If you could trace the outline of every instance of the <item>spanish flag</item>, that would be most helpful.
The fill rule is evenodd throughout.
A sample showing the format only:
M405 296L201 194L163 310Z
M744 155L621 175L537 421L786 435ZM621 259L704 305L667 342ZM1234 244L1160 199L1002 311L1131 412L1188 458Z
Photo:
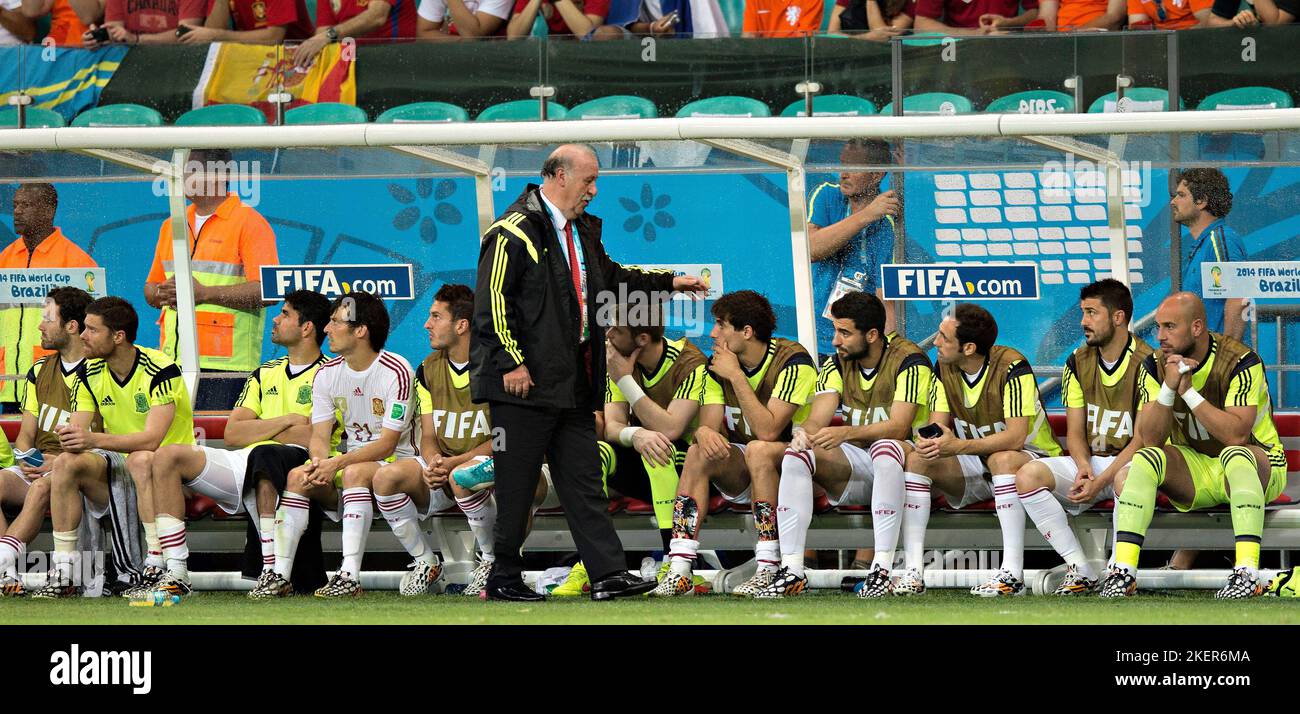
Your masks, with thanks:
M216 43L210 46L205 64L193 97L193 108L216 104L248 104L261 110L272 123L275 118L275 106L268 100L272 94L283 91L292 97L285 109L320 102L335 102L356 105L355 49L337 43L326 45L310 66L305 68L295 66L292 57L292 49L281 46Z

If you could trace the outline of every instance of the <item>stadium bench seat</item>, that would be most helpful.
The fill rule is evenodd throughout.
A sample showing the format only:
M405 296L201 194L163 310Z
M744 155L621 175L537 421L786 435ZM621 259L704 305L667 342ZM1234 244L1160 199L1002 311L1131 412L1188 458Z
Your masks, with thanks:
M62 115L51 110L29 106L26 110L25 128L57 128L64 127L66 123ZM0 110L0 129L7 128L18 128L18 109L14 107L6 107Z
M994 100L984 109L984 113L1022 113L1026 114L1071 113L1075 111L1074 99L1069 95L1055 90L1029 90L1004 96Z
M947 105L951 105L951 114L968 114L974 111L973 104L970 99L958 94L943 92L930 92L903 97L903 115L941 115L945 113ZM893 103L889 102L879 112L883 115L891 115L893 111Z
M164 124L161 114L152 108L137 104L123 103L124 104L103 105L86 110L73 119L71 126L76 127L158 127Z
M654 118L658 117L657 108L653 102L642 97L630 95L615 95L595 99L578 104L568 111L566 118L570 120L595 119L621 119Z
M263 125L267 124L265 115L259 110L251 106L238 104L217 104L190 110L176 119L174 126L236 126Z
M465 122L469 120L468 112L461 107L450 103L430 101L406 104L386 110L375 119L375 123L430 123Z
M1126 111L1135 112L1168 111L1168 92L1164 89L1148 87L1133 87L1125 91L1125 99L1130 100L1131 105ZM1117 96L1116 92L1111 92L1096 99L1088 108L1088 113L1113 113L1118 111ZM1180 110L1186 106L1180 98Z
M735 96L719 96L693 101L687 104L677 111L675 116L679 118L722 117L769 117L771 113L769 107L759 100L747 97Z
M540 106L538 100L528 99L518 100L496 104L485 108L474 120L480 122L523 121L540 121ZM568 108L555 102L547 101L547 120L562 120L566 118L568 113Z
M1203 99L1197 106L1197 111L1212 110L1272 109L1281 108L1293 108L1294 104L1291 95L1281 90L1269 87L1252 86L1230 89L1212 94Z
M863 116L872 115L877 113L876 107L873 102L864 98L851 95L832 95L816 96L813 100L813 113L814 117L847 116ZM801 117L807 115L805 101L801 99L793 102L784 108L779 116L786 117Z
M367 116L365 111L358 107L346 104L331 102L325 102L304 105L287 110L284 114L284 125L317 125L340 124L367 123Z

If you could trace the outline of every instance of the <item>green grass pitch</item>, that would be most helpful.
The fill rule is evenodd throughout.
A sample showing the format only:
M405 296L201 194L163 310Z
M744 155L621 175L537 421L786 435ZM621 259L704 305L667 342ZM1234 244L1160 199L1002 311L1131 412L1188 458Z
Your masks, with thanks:
M371 592L356 600L326 601L304 596L269 602L249 602L242 593L200 593L178 606L162 608L131 607L121 598L48 601L25 599L0 599L0 624L181 624L204 625L251 624L692 624L863 624L1300 624L1300 606L1296 601L1259 598L1247 602L1214 600L1212 591L1146 592L1129 601L1105 601L1094 598L1066 600L1041 595L993 600L977 599L963 592L932 590L921 597L868 601L838 592L815 592L796 598L774 601L750 601L719 594L664 602L642 599L597 603L582 599L526 604L491 602L451 595L403 599L393 592Z

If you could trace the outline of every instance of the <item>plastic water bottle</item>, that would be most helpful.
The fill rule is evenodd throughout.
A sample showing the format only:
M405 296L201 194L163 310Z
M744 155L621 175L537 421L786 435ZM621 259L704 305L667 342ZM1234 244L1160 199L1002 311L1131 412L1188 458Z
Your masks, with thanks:
M153 591L131 600L130 605L141 607L168 607L179 604L181 600L180 596L160 591Z

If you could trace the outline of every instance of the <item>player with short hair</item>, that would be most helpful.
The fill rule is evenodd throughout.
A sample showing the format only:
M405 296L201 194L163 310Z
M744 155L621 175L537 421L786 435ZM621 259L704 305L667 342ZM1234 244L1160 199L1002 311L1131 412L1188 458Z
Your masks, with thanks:
M1152 353L1152 348L1128 330L1134 304L1128 286L1109 277L1083 287L1080 292L1081 325L1086 342L1069 356L1063 371L1061 392L1067 411L1067 455L1029 461L1016 473L1016 485L1021 504L1044 538L1067 563L1066 578L1053 594L1063 596L1086 594L1095 590L1099 583L1097 574L1088 562L1066 516L1080 514L1099 501L1113 498L1115 477L1125 471L1143 442L1133 427L1148 398L1142 364Z
M685 337L675 341L664 336L662 307L655 301L642 305L634 302L617 305L614 323L606 331L606 362L608 373L605 387L604 428L598 441L607 493L611 489L623 495L652 503L665 554L671 549L673 507L681 468L696 428L705 382L706 356ZM552 596L577 596L589 591L589 577L582 562L577 563L564 583L551 592ZM668 567L667 554L662 567Z
M833 506L871 504L875 554L870 571L858 597L879 599L894 592L890 576L900 530L905 496L904 463L915 430L929 422L928 399L933 373L928 359L918 346L894 333L885 334L886 308L877 296L863 292L849 292L829 306L834 328L833 345L836 352L824 361L808 418L795 431L782 463L777 515L783 564L772 583L755 597L776 598L801 594L808 586L803 563L804 547L813 512L813 483L827 491ZM844 414L844 426L829 426L836 413ZM919 552L924 534L911 533Z
M758 538L755 549L758 571L732 593L749 598L772 583L781 561L775 510L781 460L792 433L792 423L802 423L816 379L816 370L810 354L797 342L771 336L777 322L769 301L758 292L743 290L723 295L711 308L716 321L710 335L714 341L694 443L688 449L674 506L670 570L651 594L659 598L693 594L694 590L691 572L699 547L699 530L708 511L708 487L712 482L729 502L751 505Z
M156 588L184 598L191 592L186 563L188 555L183 501L156 503L152 489L151 469L155 452L166 444L194 444L193 416L189 393L178 366L159 351L134 345L138 326L138 314L126 299L110 296L92 301L85 309L85 322L81 337L86 360L78 367L71 394L73 413L67 425L56 427L64 453L57 457L51 478L51 513L54 531L53 569L46 585L34 596L54 598L74 596L80 588L73 583L72 573L77 547L77 530L83 517L83 495L88 513L96 520L111 512L115 529L137 517L144 530L147 553L137 587L122 593L129 597L143 596ZM119 566L134 571L130 532L115 540L116 553L128 559ZM103 421L104 433L88 430L97 411Z
M1225 586L1215 596L1221 600L1261 596L1265 587L1257 572L1266 505L1278 497L1285 485L1287 468L1284 448L1274 423L1266 376L1260 356L1241 342L1206 329L1206 308L1200 297L1190 292L1176 292L1165 298L1156 311L1159 350L1144 362L1146 389L1157 396L1141 412L1136 428L1145 444L1160 444L1139 449L1126 476L1116 479L1116 535L1111 567L1101 587L1101 597L1123 597L1135 594L1138 557L1154 510L1157 490L1166 494L1173 506L1183 513L1229 503L1236 544L1235 566Z
M310 502L316 500L333 520L342 520L343 562L338 572L314 594L318 597L329 598L362 595L359 572L367 538L374 517L372 483L378 469L395 459L417 459L419 452L413 428L415 403L413 370L404 358L383 348L389 333L389 315L380 298L366 292L352 292L337 299L332 305L331 318L326 328L330 351L338 356L320 364L312 386L311 436L308 449L310 461L290 471L285 491L281 496L281 523L276 530L274 572L286 582L291 578L294 553L308 523ZM345 436L336 453L332 445L336 424L341 424ZM282 584L278 595L289 594Z
M1026 516L1016 490L1016 472L1029 460L1060 455L1061 448L1053 435L1029 361L1016 349L996 344L998 326L992 315L982 307L962 302L940 325L935 341L938 362L930 396L931 421L941 432L933 438L920 437L907 460L907 500L903 525L905 542L909 528L923 533L929 521L931 488L936 485L956 509L993 498L1003 538L1004 556L1001 569L988 581L972 588L971 593L983 597L1023 595L1023 548ZM920 572L921 553L908 554L907 569ZM911 585L923 590L923 581Z
M0 514L0 596L23 596L25 592L16 568L23 559L27 545L39 532L49 505L50 471L62 448L54 428L67 423L72 411L70 396L77 369L84 360L84 350L80 335L85 319L85 308L92 301L89 293L74 287L62 287L50 291L46 298L39 329L42 349L57 351L56 355L39 358L27 372L22 421L16 443L19 453L35 449L41 454L42 466L32 466L21 460L0 471L0 505L22 508L12 524L6 524ZM3 445L9 461L14 459L6 439ZM95 429L102 431L102 423L96 418Z
M179 443L162 447L155 455L152 472L155 501L183 502L182 485L213 499L226 514L246 513L255 525L262 547L263 571L249 597L257 598L273 572L275 514L278 496L270 478L259 479L255 490L249 479L253 452L262 445L275 444L292 450L295 462L302 462L310 436L311 384L317 370L325 360L320 349L329 314L330 301L319 293L301 290L286 295L279 314L273 320L271 341L288 349L288 356L266 362L249 376L228 420L224 437L227 449Z

